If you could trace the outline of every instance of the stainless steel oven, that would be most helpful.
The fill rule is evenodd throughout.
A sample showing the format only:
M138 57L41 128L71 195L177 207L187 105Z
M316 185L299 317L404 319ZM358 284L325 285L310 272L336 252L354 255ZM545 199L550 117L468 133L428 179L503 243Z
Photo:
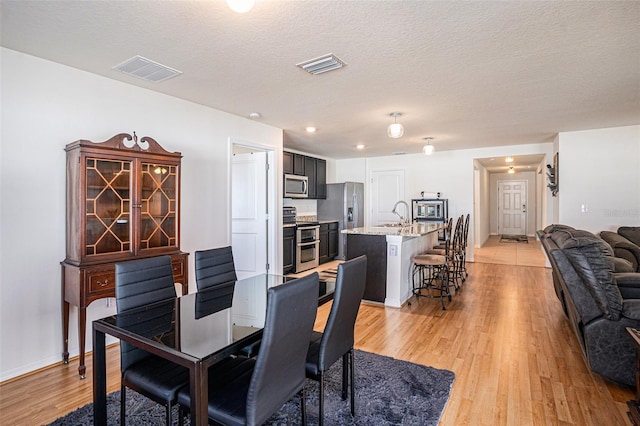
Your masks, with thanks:
M311 225L297 225L296 241L297 243L296 258L296 273L318 267L319 263L319 225L315 224Z

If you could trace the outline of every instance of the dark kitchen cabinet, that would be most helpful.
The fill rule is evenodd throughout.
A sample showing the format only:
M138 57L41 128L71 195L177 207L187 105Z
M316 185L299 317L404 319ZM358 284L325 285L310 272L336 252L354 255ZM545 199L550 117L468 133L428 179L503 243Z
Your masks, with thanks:
M312 157L304 157L304 164L305 174L308 179L308 198L312 199L316 199L316 185L317 180L316 173L316 159Z
M308 199L326 199L326 160L295 153L283 151L283 173L305 176L308 178Z
M296 229L294 225L289 227L284 227L283 232L283 274L291 273L295 271L295 260L296 246L295 239Z
M325 263L329 261L329 224L320 224L319 233L319 241L320 239L319 248L319 263L321 264Z
M294 154L290 152L283 151L283 173L286 174L293 174L294 170Z
M320 243L319 246L319 263L322 264L335 259L338 254L338 249L339 231L338 222L331 222L320 225L319 234Z
M306 156L299 154L294 153L293 156L293 174L296 175L304 176L306 175L305 164L305 160Z
M339 229L338 222L333 222L329 224L328 239L328 256L330 260L334 259L338 256L339 236Z
M316 177L315 181L316 187L316 199L326 199L326 160L316 159Z

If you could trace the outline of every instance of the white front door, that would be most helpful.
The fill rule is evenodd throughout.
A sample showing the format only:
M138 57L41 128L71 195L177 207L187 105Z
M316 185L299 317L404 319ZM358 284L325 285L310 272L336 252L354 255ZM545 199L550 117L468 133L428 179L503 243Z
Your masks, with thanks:
M232 164L232 245L236 272L239 279L267 272L267 195L267 183L268 179L267 166L267 153L258 151L249 153L234 154Z
M526 206L527 192L526 181L498 181L498 233L505 235L526 235L526 224L527 204Z
M369 223L370 227L386 223L394 223L399 221L399 217L392 212L394 206L397 201L404 199L404 170L393 170L391 171L373 171L371 175L371 217ZM398 212L406 219L411 219L411 210L405 206L398 206Z

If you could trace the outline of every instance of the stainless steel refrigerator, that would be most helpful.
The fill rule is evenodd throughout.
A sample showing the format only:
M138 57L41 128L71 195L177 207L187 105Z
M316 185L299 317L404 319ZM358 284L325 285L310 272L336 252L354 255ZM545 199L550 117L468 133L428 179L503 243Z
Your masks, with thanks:
M317 201L317 214L318 220L338 220L340 231L344 229L351 229L364 226L364 184L357 182L344 182L346 183L327 184L327 194L326 199ZM347 239L345 234L340 233L339 240L338 255L338 259L344 260L346 257L346 243Z

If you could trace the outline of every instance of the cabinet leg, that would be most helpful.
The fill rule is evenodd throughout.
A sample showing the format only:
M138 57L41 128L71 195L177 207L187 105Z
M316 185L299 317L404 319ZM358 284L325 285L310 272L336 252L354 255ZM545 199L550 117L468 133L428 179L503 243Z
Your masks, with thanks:
M67 301L63 301L63 351L62 355L64 364L69 364L69 354L68 350L69 338L69 315L70 305Z
M79 366L78 371L81 379L85 379L86 377L85 355L86 337L85 335L86 331L86 307L80 307L78 311L78 329L79 351Z

